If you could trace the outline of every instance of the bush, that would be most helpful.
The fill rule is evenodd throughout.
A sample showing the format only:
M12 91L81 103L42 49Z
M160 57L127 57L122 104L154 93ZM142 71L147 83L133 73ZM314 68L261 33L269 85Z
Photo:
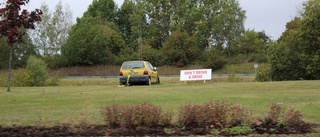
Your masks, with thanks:
M255 78L255 80L259 81L260 82L271 81L271 72L270 65L260 65L258 71L257 69L257 74Z
M253 124L253 126L259 134L260 133L284 133L297 134L301 133L310 132L311 127L310 126L307 122L303 121L302 116L300 112L291 108L290 108L285 111L283 109L280 103L272 103L269 111L267 117L264 118L264 120L260 120Z
M5 87L6 86L6 82L7 78L5 75L5 73L2 73L0 69L0 87Z
M179 125L186 127L193 128L193 127L204 128L210 127L211 128L216 128L220 129L225 128L231 126L236 126L247 120L248 116L248 112L245 108L241 106L218 101L216 102L211 101L200 105L190 104L181 106L179 110L178 121Z
M190 35L186 32L174 31L168 38L161 49L167 58L166 59L166 63L171 64L169 65L174 65L178 67L182 67L193 63L196 59L199 53L199 49L197 45L197 41L195 37Z
M250 125L244 124L242 125L229 128L226 128L222 130L222 134L224 134L230 136L242 135L246 135L251 133L255 130L251 128Z
M45 62L42 60L33 56L30 56L27 62L27 66L26 68L27 72L30 77L30 82L28 86L41 86L45 85L45 83L49 77L47 70L47 66Z
M106 107L102 109L102 112L106 126L110 127L111 128L127 128L134 129L137 127L153 127L166 126L171 125L172 115L172 113L165 113L163 114L160 107L158 106L153 105L150 103L143 103L141 104L126 106L114 105Z
M271 103L271 105L266 118L266 121L270 121L271 123L273 122L277 122L280 118L283 112L282 109L281 104L277 103Z
M150 62L154 65L156 66L160 66L164 65L167 58L166 57L164 53L157 49L151 48L151 46L145 46L143 47L142 58L144 60L146 60Z
M17 71L13 76L13 82L14 86L43 86L45 85L47 80L49 77L47 70L47 67L44 61L33 56L30 56L27 62L27 67L28 68Z
M208 68L212 68L212 70L217 70L223 68L226 63L226 61L219 51L214 48L212 48L208 53L208 55L205 67Z
M67 64L67 61L66 57L65 57L61 55L49 55L45 57L44 58L44 59L49 68L53 69L65 66L67 66L68 62Z
M257 53L253 53L249 55L249 57L248 61L251 62L262 63L266 63L268 60L266 55L259 53L261 54Z
M45 85L50 86L58 86L60 81L60 78L55 76L53 77L48 79Z
M236 70L234 66L230 66L227 70L228 76L228 81L231 82L238 82L239 81L239 77L236 76Z
M102 109L102 113L107 127L111 129L119 130L115 128L123 129L123 131L129 131L133 133L137 133L144 129L152 129L149 131L155 131L164 130L162 134L173 135L179 134L184 132L193 133L197 135L205 135L209 134L214 135L224 135L228 136L245 135L255 132L261 134L269 133L270 134L298 134L311 132L312 128L309 124L303 121L301 113L291 108L284 112L280 103L272 103L264 119L260 119L251 124L249 121L249 111L240 105L233 104L220 101L210 101L202 104L190 104L182 105L178 111L178 120L176 124L172 124L173 112L162 113L161 108L158 106L153 105L149 103L145 103L127 106L115 105L109 106Z
M287 109L283 116L283 121L290 127L302 127L306 125L306 122L304 122L300 111L298 111L293 108L288 108L290 109Z
M31 79L29 74L28 71L25 70L25 69L21 69L14 72L16 73L13 73L13 80L12 82L13 86L20 87L25 87L30 85L31 83Z

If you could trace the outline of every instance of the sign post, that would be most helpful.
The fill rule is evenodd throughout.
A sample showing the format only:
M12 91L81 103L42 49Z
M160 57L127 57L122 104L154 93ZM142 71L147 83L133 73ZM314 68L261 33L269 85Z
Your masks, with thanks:
M258 64L256 64L258 63L254 64L255 71L255 75L257 75Z

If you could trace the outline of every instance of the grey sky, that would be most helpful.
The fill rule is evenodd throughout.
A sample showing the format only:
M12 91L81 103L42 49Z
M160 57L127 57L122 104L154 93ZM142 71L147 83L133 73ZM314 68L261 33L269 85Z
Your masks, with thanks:
M239 0L241 7L246 10L246 14L247 18L245 24L246 29L254 29L257 31L265 31L267 35L271 36L274 40L278 39L281 35L285 28L286 23L293 19L294 17L298 15L298 11L302 9L302 3L307 0ZM87 10L88 5L91 4L92 0L62 0L63 2L68 4L71 8L74 18L82 16L83 12ZM41 3L45 1L48 6L53 12L55 6L59 0L30 0L30 3L26 6L30 10L40 7ZM123 4L123 0L114 0L119 6Z

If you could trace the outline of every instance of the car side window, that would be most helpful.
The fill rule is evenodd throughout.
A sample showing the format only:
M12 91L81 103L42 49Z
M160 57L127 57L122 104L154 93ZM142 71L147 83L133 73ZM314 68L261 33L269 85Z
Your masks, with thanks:
M149 62L148 65L150 70L154 70L154 68Z

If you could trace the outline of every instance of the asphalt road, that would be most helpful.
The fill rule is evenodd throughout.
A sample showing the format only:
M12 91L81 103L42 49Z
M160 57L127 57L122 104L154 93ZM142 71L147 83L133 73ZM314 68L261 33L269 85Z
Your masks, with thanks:
M83 78L117 78L120 76L66 76L62 78L70 79ZM212 77L219 77L228 76L228 74L212 74ZM158 77L180 77L180 75L161 75ZM255 76L255 74L236 74L236 76Z

